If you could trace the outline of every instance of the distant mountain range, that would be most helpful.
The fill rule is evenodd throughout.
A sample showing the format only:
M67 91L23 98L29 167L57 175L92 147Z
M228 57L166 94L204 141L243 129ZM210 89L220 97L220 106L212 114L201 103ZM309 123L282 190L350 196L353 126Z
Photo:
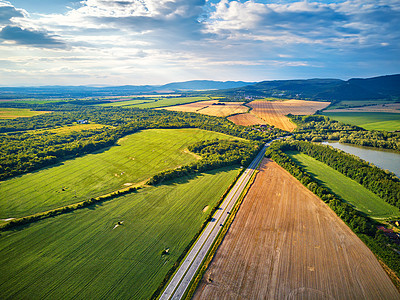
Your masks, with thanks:
M72 98L118 96L124 96L145 94L170 93L186 93L190 94L197 93L204 93L232 97L268 97L291 98L330 101L334 102L344 100L372 100L376 99L395 100L400 100L400 74L396 74L364 79L358 78L351 79L346 81L337 79L280 80L259 82L227 81L196 80L192 81L170 83L163 85L145 85L137 86L131 85L108 87L76 86L54 86L32 87L0 87L0 99L37 98Z
M400 74L363 79L351 79L347 81L336 79L321 79L265 81L243 87L227 90L223 92L228 95L249 96L275 97L333 101L350 100L398 99L400 99Z
M228 81L195 80L191 81L170 83L163 85L142 85L138 86L132 85L105 87L83 86L51 86L29 87L0 87L0 99L11 98L27 98L31 97L44 98L69 98L92 97L117 96L124 96L140 94L159 93L181 93L199 91L217 90L224 89L230 89L244 86L254 84L254 82L233 81Z

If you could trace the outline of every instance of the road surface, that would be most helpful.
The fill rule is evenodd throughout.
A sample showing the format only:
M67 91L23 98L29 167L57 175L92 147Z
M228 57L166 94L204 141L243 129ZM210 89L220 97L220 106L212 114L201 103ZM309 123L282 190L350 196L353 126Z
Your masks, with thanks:
M228 217L230 212L255 171L258 165L264 156L266 149L272 141L264 145L264 146L249 166L239 178L234 186L228 194L214 215L212 219L206 227L188 254L159 299L165 300L170 299L181 299L195 274L200 266L211 246L218 235Z

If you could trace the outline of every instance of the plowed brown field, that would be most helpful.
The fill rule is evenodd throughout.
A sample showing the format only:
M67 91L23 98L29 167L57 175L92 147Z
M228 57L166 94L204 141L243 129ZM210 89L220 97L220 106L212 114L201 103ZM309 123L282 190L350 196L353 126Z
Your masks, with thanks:
M249 108L242 105L244 102L226 102L222 105L216 105L219 101L214 100L210 101L202 101L188 104L172 106L161 109L176 111L191 112L195 112L207 115L224 117L229 115L247 112Z
M267 124L265 121L251 113L246 113L242 114L238 114L233 116L228 117L228 121L229 120L238 125L248 126L251 125Z
M400 299L400 295L372 253L362 242L329 207L287 172L274 162L264 158L261 170L246 197L231 227L194 295L194 299Z
M293 131L297 126L289 120L290 119L285 116L289 114L300 115L310 115L314 113L318 110L322 109L328 106L331 102L318 102L314 101L294 100L287 100L283 101L254 101L248 104L252 109L251 113L264 120L266 123L287 131Z

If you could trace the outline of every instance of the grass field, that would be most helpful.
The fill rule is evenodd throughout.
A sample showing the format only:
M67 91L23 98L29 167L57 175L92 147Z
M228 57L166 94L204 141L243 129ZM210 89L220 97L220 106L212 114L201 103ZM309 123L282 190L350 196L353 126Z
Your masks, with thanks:
M126 106L134 106L140 104L153 102L159 98L142 98L140 99L128 100L111 102L109 103L98 104L98 106L109 106L113 107Z
M32 111L29 109L9 108L0 108L0 119L13 119L21 117L30 117L46 113L49 113L49 111Z
M170 169L195 161L197 158L186 150L189 145L202 140L208 140L217 138L224 139L234 139L232 137L222 134L196 129L156 129L139 132L122 138L117 145L99 152L66 161L56 166L47 168L4 181L0 183L0 218L20 217L78 202L114 191L142 181L163 170Z
M93 123L88 123L90 124L75 124L52 129L46 129L30 130L29 133L39 133L48 132L58 134L68 134L72 132L77 132L85 130L95 130L104 128L112 126Z
M329 113L325 111L323 114L335 120L345 123L359 126L365 129L370 130L382 130L391 131L400 130L400 114L396 113L390 113L368 112L333 112Z
M158 108L172 106L182 104L190 103L199 101L210 100L210 97L179 97L175 98L147 98L135 100L121 101L103 104L99 104L102 106L121 106L131 108Z
M213 299L390 299L398 299L399 295L396 289L372 253L362 242L330 208L286 171L274 162L265 158L257 175L222 243L219 247L193 298L194 300Z
M307 155L297 152L288 152L288 154L294 161L302 166L309 173L324 184L327 187L344 200L355 207L355 208L373 218L384 218L396 216L400 216L400 211L395 207L387 203L376 195L365 188L361 185L337 171Z
M168 271L197 231L208 214L238 173L238 167L231 167L180 179L169 184L141 189L137 192L105 202L98 206L76 211L32 224L20 230L4 232L0 234L0 299L149 299ZM114 228L118 221L123 221L121 226ZM168 248L168 254L161 254ZM202 211L208 205L208 210Z
M393 103L396 101L394 100L367 100L355 101L346 100L338 102L335 103L330 105L328 109L340 109L354 107L358 107L366 105L371 105L380 104Z

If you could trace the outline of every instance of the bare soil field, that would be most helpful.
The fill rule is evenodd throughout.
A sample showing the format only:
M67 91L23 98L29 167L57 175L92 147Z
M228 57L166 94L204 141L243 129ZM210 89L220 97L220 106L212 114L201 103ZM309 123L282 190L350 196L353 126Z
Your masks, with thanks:
M251 113L242 113L244 114L239 114L228 117L228 121L229 120L238 125L249 126L254 125L267 124L265 121Z
M250 103L248 105L253 108L251 113L264 120L266 123L287 131L293 131L297 126L289 120L286 116L287 114L302 115L310 115L328 106L331 102L322 102L312 101L296 100L274 101L262 101L257 100Z
M194 299L400 299L400 295L393 284L372 253L361 241L330 208L281 167L269 159L264 159L256 179L248 193L233 223L194 295Z
M324 112L379 112L396 113L400 113L400 103L391 103L389 104L385 104L373 105L369 106L357 107L341 109L335 109L327 110Z
M225 117L233 114L237 114L246 112L250 109L247 107L242 105L244 102L224 102L222 104L216 100L211 100L209 101L203 101L192 103L186 104L167 107L163 108L167 110L189 112L195 112L207 115Z

